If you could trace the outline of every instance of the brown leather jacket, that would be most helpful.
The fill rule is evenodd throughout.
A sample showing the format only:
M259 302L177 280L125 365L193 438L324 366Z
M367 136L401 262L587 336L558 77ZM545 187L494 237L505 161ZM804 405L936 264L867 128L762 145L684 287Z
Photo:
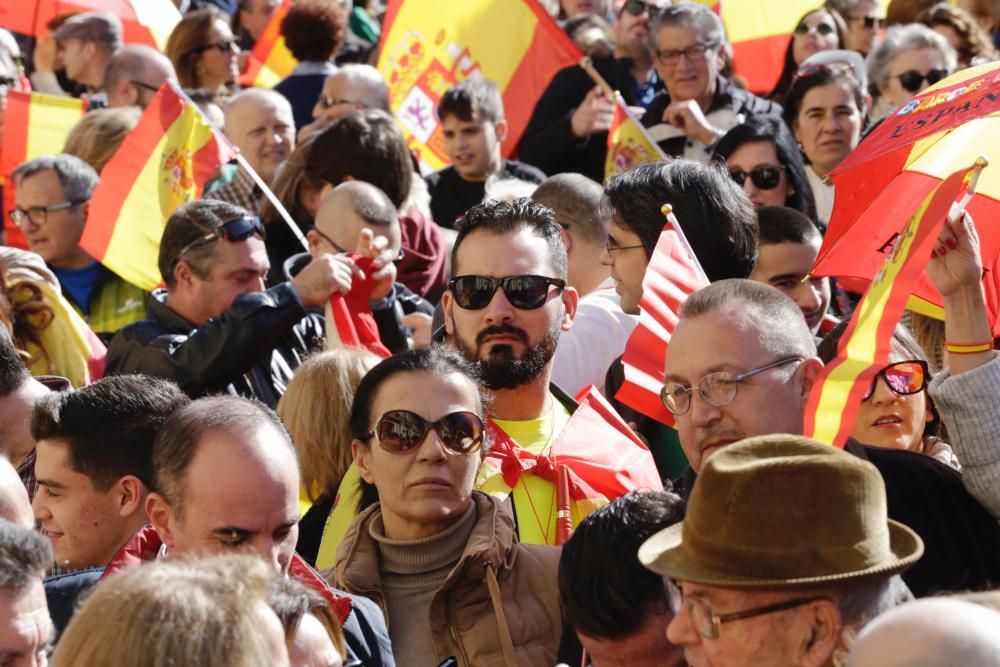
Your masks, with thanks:
M483 667L550 666L555 664L561 629L557 577L560 549L556 547L519 544L515 533L513 518L498 500L479 492L472 492L478 517L462 556L434 597L431 607L433 641L440 660L454 655L461 667ZM378 545L370 536L367 526L380 507L376 504L355 518L340 545L335 569L323 573L331 582L349 592L372 598L387 612L381 590ZM397 656L399 664L406 663Z

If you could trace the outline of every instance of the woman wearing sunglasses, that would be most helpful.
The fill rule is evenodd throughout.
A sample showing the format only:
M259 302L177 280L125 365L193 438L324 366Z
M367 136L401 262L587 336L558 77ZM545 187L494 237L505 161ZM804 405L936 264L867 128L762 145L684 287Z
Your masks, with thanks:
M876 105L876 115L879 116L899 107L911 98L956 70L957 58L955 51L941 35L920 23L889 27L884 39L868 56L867 65L873 95L877 92L879 99Z
M238 58L240 52L227 21L219 11L210 8L189 12L177 24L168 39L165 52L175 68L178 81L183 88L204 89L220 93L226 92L226 87L236 87L239 75Z
M777 83L768 98L779 103L783 103L797 69L808 57L821 51L845 48L847 28L843 18L834 10L827 8L818 8L808 12L801 17L793 31L791 38L786 49L783 68Z
M817 218L816 209L811 186L806 175L805 166L791 134L781 119L773 116L754 116L729 131L716 145L713 156L716 160L724 162L733 180L742 187L755 207L768 206L785 206L799 211L815 222Z
M518 544L512 515L495 499L472 489L485 448L483 404L476 374L464 359L442 348L431 348L392 356L374 367L359 384L350 415L354 459L365 482L375 487L380 501L355 517L339 548L335 576L338 587L376 600L385 612L397 664L436 666L452 656L462 666L554 665L560 634L560 616L556 578L559 552L556 548Z
M944 37L956 52L959 69L977 65L996 60L1000 57L989 34L977 23L973 15L960 7L956 7L944 2L940 2L922 13L919 17L919 21Z

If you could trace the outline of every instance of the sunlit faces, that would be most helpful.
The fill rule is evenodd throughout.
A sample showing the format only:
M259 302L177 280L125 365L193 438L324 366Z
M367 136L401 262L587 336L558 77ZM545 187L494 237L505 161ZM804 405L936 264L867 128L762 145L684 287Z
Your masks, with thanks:
M824 10L818 10L805 16L794 31L792 44L794 62L798 65L811 55L821 51L835 49L839 47L837 31L832 15Z
M818 254L822 240L817 231L816 236L804 243L788 242L773 244L761 244L754 269L749 279L768 284L782 291L800 307L812 333L817 332L829 308L831 297L829 278L806 278Z
M697 45L709 46L696 27L689 25L662 25L655 35L655 44L657 57L654 61L657 72L664 83L672 102L692 99L700 102L705 101L714 93L718 76L723 64L722 47L709 48L704 54L692 58L687 55L665 62L665 54L672 52L686 51Z
M498 172L503 164L499 145L506 136L507 128L506 120L502 120L495 124L489 121L472 119L464 120L450 114L441 119L442 134L444 150L459 176L464 180L476 182L483 182L491 175Z
M643 291L642 282L649 260L640 238L637 234L622 225L615 219L608 227L608 240L605 250L601 256L601 262L611 268L611 278L615 281L615 289L620 298L621 306L624 312L631 314L638 314Z
M876 35L881 26L883 19L881 9L874 0L862 0L848 10L844 18L848 28L845 48L857 51L866 55L871 49Z
M418 447L402 452L390 452L382 448L375 437L364 443L354 441L352 451L362 477L378 489L385 533L390 539L413 540L438 534L456 521L470 504L473 485L481 460L482 449L461 455L445 447L436 429L431 429ZM384 381L372 402L370 418L373 428L379 417L389 410L408 410L431 422L455 412L482 413L477 386L470 379L456 372L441 375L420 371L399 373Z
M773 143L765 140L747 142L738 147L726 160L727 167L731 173L735 171L748 175L744 180L742 187L755 207L764 206L784 206L790 196L794 195L794 190L790 184L786 170L779 159ZM777 168L779 177L777 185L772 188L762 188L756 185L750 174L756 169L769 168Z
M195 305L198 314L192 316L199 321L191 323L199 326L212 317L216 317L228 310L237 297L244 293L263 291L265 278L270 267L264 242L254 235L243 241L232 242L224 239L215 240L214 257L207 277L201 278L188 267L184 272L184 278L178 282L178 288L188 291L191 303Z
M910 395L900 395L890 389L883 378L877 378L872 395L862 402L858 410L851 436L863 444L889 448L922 451L924 430L927 424L935 418L927 402L926 390ZM910 359L903 349L894 342L887 363L893 363Z
M87 215L87 202L78 202L74 206L52 211L25 219L21 226L27 240L29 249L39 255L50 265L59 268L83 268L94 261L79 245ZM54 170L47 169L19 179L15 186L15 203L17 207L27 210L39 207L47 207L67 203L58 175Z
M5 667L45 667L48 662L48 654L54 639L54 628L48 611L45 592L40 578L29 583L25 590L15 593L6 590L0 593L0 660Z
M830 83L809 90L803 98L798 116L793 124L793 132L815 172L821 177L827 176L856 146L860 139L862 116L853 92L846 84Z
M247 0L241 4L239 15L239 22L251 37L255 40L259 39L272 15L280 3L279 0Z
M84 75L88 60L84 53L85 47L85 42L78 38L69 38L58 43L62 61L64 65L67 78L71 80L79 82L79 78Z
M364 109L366 105L360 98L359 92L352 83L348 75L343 73L335 73L325 80L320 96L314 106L312 114L314 119L321 120L327 125L347 114L354 111Z
M240 50L234 41L232 33L226 22L220 19L215 22L207 37L202 51L196 66L196 70L200 86L210 90L214 90L228 83L238 80L239 74L238 58Z
M295 127L291 108L287 105L265 96L256 96L238 100L227 110L225 122L226 134L237 146L250 164L266 182L270 182L278 168L288 157L295 143Z
M909 72L914 72L925 77L934 70L946 71L946 64L942 55L937 49L929 48L903 50L894 55L889 64L889 79L879 85L879 90L891 107L895 108L900 106L912 97L931 85L931 82L924 78L915 89L907 90L904 86L902 77Z

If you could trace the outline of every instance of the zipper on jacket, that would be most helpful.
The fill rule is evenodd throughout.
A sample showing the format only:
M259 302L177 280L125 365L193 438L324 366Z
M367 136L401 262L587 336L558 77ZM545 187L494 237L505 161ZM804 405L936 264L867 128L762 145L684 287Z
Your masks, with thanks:
M452 611L452 607L449 601L447 604L447 614L449 627L453 640L457 646L462 660L461 665L464 667L473 667L470 663L463 644L460 638L456 627L455 626Z

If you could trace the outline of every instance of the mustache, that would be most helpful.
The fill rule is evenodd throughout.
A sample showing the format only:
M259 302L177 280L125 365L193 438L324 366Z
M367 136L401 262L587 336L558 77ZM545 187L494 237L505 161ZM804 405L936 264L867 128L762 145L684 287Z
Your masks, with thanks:
M497 335L512 335L517 337L526 345L528 345L529 339L526 331L520 328L510 324L501 324L488 327L480 331L476 337L476 342L477 346L482 345L487 337Z

